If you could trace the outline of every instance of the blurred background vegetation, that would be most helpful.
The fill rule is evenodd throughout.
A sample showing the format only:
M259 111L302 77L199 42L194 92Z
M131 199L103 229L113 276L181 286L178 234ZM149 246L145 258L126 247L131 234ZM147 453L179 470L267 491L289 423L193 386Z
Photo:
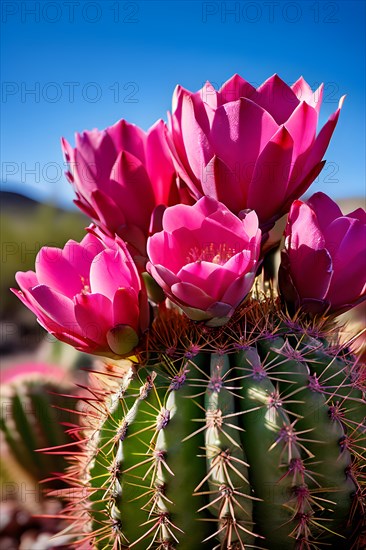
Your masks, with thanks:
M81 353L49 336L38 323L35 316L10 291L10 287L17 287L14 274L18 271L34 270L37 253L44 246L62 247L68 239L80 240L85 233L84 228L91 222L76 210L63 210L53 205L41 203L16 193L0 192L1 218L0 323L0 404L1 408L0 423L0 550L40 550L56 548L63 544L62 540L58 544L51 542L51 536L63 529L62 521L55 519L43 519L34 515L59 513L63 505L62 498L45 498L45 491L52 489L61 489L64 485L60 479L43 483L46 478L51 478L63 471L66 465L63 455L49 456L39 453L37 449L57 445L71 440L66 431L68 426L77 422L77 416L71 412L77 407L80 390L75 383L87 384L87 372L92 364L92 358ZM74 394L76 398L63 398L56 393Z
M17 193L1 192L1 256L0 289L2 299L0 305L0 353L4 354L23 353L34 349L45 336L45 332L37 323L35 317L12 293L9 289L17 286L14 278L17 271L34 270L36 255L43 245L61 247L70 239L79 241L85 234L84 228L91 223L85 216L75 210L66 211L52 205L40 203Z

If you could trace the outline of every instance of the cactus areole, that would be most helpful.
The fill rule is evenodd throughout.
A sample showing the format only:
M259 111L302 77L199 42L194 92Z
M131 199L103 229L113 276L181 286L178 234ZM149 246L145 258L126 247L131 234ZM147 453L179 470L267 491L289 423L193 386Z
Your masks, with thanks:
M63 144L78 205L94 222L81 242L69 241L63 249L41 249L34 272L16 274L20 290L14 291L50 333L80 350L103 357L108 366L99 367L79 414L81 425L69 429L76 442L47 452L66 453L71 463L63 478L70 484L64 495L69 501L62 517L71 520L65 532L72 548L100 550L282 550L365 549L366 486L365 365L350 351L358 333L346 343L335 317L365 300L366 214L361 208L345 215L330 198L319 192L305 204L299 199L323 168L323 156L338 120L342 102L317 135L322 86L314 93L302 77L290 87L275 75L256 89L236 74L216 92L209 83L197 94L177 87L168 127L161 121L147 133L123 121L101 132L97 130L76 135L76 148ZM277 277L272 249L281 241L277 221L289 212Z

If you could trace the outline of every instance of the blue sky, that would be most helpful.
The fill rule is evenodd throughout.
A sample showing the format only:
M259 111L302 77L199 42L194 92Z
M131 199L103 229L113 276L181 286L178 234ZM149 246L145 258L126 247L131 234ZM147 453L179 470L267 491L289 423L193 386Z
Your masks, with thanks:
M59 144L60 135L72 141L74 132L97 127L101 129L124 117L146 129L159 118L166 118L175 84L179 83L191 90L198 90L207 79L219 86L235 72L257 85L276 72L288 83L292 83L302 74L313 88L324 82L325 92L321 123L335 110L341 95L348 94L334 137L325 157L329 163L311 190L323 190L334 197L365 196L365 1L287 1L273 0L232 2L168 1L69 0L13 1L3 0L1 4L2 30L2 115L1 146L3 189L20 191L27 195L70 205L74 194L62 174L64 166Z

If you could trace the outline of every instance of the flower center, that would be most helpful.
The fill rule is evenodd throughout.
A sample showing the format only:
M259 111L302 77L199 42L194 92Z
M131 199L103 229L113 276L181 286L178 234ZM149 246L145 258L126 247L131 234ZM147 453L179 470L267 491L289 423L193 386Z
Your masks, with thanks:
M91 293L91 291L88 279L84 278L86 277L81 276L81 281L82 287L81 294L85 295Z
M225 243L217 243L211 242L206 244L201 248L195 247L191 248L188 253L187 260L189 262L198 262L205 261L221 265L225 264L230 258L236 254L236 250L232 247Z

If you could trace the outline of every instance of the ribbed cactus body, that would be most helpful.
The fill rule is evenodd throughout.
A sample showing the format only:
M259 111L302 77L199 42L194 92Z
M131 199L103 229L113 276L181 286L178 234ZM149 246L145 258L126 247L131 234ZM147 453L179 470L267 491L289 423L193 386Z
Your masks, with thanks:
M301 328L291 329L280 323L271 331L255 328L243 338L244 324L240 321L225 328L205 330L193 345L186 340L187 334L175 336L176 325L165 323L165 343L174 342L173 346L163 346L161 325L148 341L149 356L143 365L136 366L124 377L120 389L102 406L98 424L87 446L89 501L84 507L90 517L89 534L96 549L145 549L149 548L195 550L260 548L272 550L332 547L344 549L357 547L361 529L365 451L365 406L361 371L351 356Z
M2 471L13 482L21 484L18 477L24 475L35 483L48 478L45 487L52 487L56 489L65 485L60 476L67 465L63 451L48 454L38 451L44 448L59 448L73 440L66 434L67 427L74 424L77 417L74 411L78 400L70 395L65 396L61 395L61 391L74 391L62 367L48 366L49 370L48 377L45 372L39 372L35 366L33 371L27 366L16 369L22 374L8 382L4 376L6 382L1 385L2 394L0 398L1 411L0 420L0 439ZM29 380L23 379L28 367ZM44 491L40 490L39 495Z

